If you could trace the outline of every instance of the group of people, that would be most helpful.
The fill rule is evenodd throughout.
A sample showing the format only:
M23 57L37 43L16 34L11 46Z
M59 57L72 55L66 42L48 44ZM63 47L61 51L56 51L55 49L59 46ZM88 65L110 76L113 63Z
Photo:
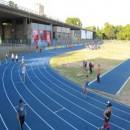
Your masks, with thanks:
M109 126L110 117L112 114L112 110L111 112L112 108L112 104L109 102L108 101L107 107L104 112L104 125L98 129L100 130L104 130L102 129L107 128L107 130L110 130L110 124ZM85 87L82 94L85 98L88 92L89 79L89 75L87 73L86 78L87 79L83 80L85 83ZM101 72L100 65L98 65L97 72L97 83L100 83L100 74ZM90 61L89 66L89 73L92 74L92 70L94 66ZM83 66L85 70L86 72L87 70L87 62L85 61L83 61Z
M83 67L87 73L87 71L89 72L88 73L92 74L94 68L94 64L93 64L90 62L88 66L89 66L89 69L88 69L87 64L87 63L84 59L83 61Z
M83 87L85 87L83 91L83 95L85 98L88 92L89 79L89 75L87 73L85 80L82 81L85 82L85 86ZM97 72L97 83L100 83L100 76L101 70L100 65L98 65ZM94 66L90 61L89 66L89 73L92 74L92 69ZM87 62L85 61L83 61L83 66L86 71L87 71Z
M22 61L21 67L22 77L22 81L25 82L25 78L26 68L24 56L22 56L22 58L21 63ZM12 53L11 57L13 64L16 60L16 64L18 61L18 54L14 55L14 53ZM5 58L6 62L7 65L8 62L8 57L9 59L8 54L7 52ZM0 64L1 66L1 62L0 60Z
M20 123L21 130L23 130L23 127L26 115L26 110L25 105L24 105L22 100L20 98L19 103L19 105L16 109L17 120L18 119ZM110 126L109 121L110 121L110 117L112 114L112 105L108 100L107 106L103 114L104 116L104 125L99 128L99 130L101 130L105 128L107 128L107 130L110 130Z
M14 53L12 53L11 57L13 64L15 60L17 64L18 61L18 55L16 54L15 56Z
M82 94L85 98L88 92L89 79L89 75L87 73L85 80L82 81L85 82L85 86L83 87L85 87ZM86 73L88 70L90 75L91 75L93 71L94 66L95 65L90 62L89 65L89 70L87 68L87 62L83 60L83 66L85 70ZM99 64L98 63L97 74L97 83L100 83L100 77L101 69Z

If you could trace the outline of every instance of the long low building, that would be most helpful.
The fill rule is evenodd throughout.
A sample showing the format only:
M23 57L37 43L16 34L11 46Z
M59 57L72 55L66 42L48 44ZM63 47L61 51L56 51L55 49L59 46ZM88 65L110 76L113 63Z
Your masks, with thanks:
M0 40L2 44L18 44L16 43L22 44L26 44L37 45L40 38L44 39L48 45L57 44L68 44L74 42L80 42L81 39L93 39L96 37L96 33L92 31L86 30L84 30L78 27L70 25L53 18L48 17L45 15L41 16L37 14L38 13L19 6L15 7L10 6L9 2L6 2L2 0L1 2L0 0Z

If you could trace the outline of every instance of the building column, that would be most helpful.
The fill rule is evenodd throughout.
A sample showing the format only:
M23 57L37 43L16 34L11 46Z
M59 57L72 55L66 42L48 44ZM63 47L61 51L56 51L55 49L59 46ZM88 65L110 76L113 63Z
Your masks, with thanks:
M53 45L53 25L51 23L51 45Z
M26 17L23 21L23 30L24 38L27 38L27 19Z
M12 38L16 38L16 20L12 20Z
M2 28L3 24L1 20L0 21L0 46L2 44L3 34L3 26Z

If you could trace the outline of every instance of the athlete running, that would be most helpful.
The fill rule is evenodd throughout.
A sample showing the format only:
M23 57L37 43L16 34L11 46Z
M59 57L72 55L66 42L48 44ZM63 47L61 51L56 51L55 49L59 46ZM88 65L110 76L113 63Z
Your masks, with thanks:
M7 52L5 56L6 64L8 63L8 54Z
M24 64L24 56L22 56L22 64Z
M111 111L112 107L112 104L109 102L105 111L104 112L105 122L103 126L98 129L101 130L105 128L107 128L107 130L110 130L110 124L109 126L110 117L112 114L112 109Z
M16 63L18 62L18 57L17 53L15 57Z
M14 54L12 52L11 59L12 57L12 61L14 64Z
M85 86L83 87L85 87L82 94L85 98L88 92L88 88L87 88L89 84L89 80L88 75L86 75L86 79L82 81L84 81L85 82Z
M26 67L24 63L23 62L21 70L22 72L22 79L25 84L25 79Z

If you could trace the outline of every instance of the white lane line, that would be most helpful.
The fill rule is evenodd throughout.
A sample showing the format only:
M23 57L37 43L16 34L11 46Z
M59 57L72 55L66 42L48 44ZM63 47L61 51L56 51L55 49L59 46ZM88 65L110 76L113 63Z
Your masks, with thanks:
M60 87L57 87L60 89L71 95L76 98L79 99L79 100L84 102L102 111L105 111L101 109L102 108L97 107L94 105L90 103L88 103L88 102L81 99L67 91ZM46 71L48 70L45 70L47 74L48 73L52 78L53 78L60 82L69 88L72 88L70 87L59 80L49 73ZM114 115L112 116L116 116L114 117L118 118L129 123L130 123L130 121L127 120L118 116ZM53 84L57 86L54 82ZM48 78L48 80L49 80L49 79ZM51 82L51 81L50 80L50 82ZM106 105L106 104L105 103L105 105Z
M72 94L64 89L60 87L56 84L52 82L47 78L49 81L60 89L72 96L83 102L88 104L89 105L98 109L101 111L105 111L104 110L86 101L81 99L82 98L79 98L76 96ZM130 121L126 120L125 119L115 115L112 116L116 116L114 117L118 118L127 122L130 123ZM52 75L45 70L47 74L49 74L51 77L57 80L55 77L52 76L54 75ZM68 85L64 84L65 85L70 88ZM62 83L63 85L63 82ZM87 96L88 98L88 95ZM105 103L105 105L106 105L106 104Z
M59 74L51 68L50 64L48 62L48 66L50 69L52 71L57 75L61 77L62 79L67 81L72 84L76 87L77 87L81 89L84 89L80 87L80 86L73 82L65 78L61 75ZM61 81L57 78L54 77L55 79L65 85L69 88L73 90L78 93L82 93L77 90L71 87L70 87L66 84ZM105 103L100 101L88 95L88 97L96 101L105 105L107 104ZM101 95L96 93L97 92L91 92L91 93L101 97L107 100L109 99ZM129 112L125 112L125 111L117 108L113 106L113 109L115 109L124 113L129 114L130 114ZM120 103L110 99L109 100L121 105L126 107L129 108L130 108L130 107Z
M63 108L60 109L54 112L55 113L57 113L63 110L65 110L64 106Z
M6 129L7 130L8 130L8 128L1 114L0 113L0 117Z
M2 82L4 91L6 96L8 100L15 112L16 112L16 110L13 105L6 91L4 82L5 72L9 66L9 64L4 70L2 78ZM29 129L30 130L32 129L29 127L28 126L26 122L25 123L25 124Z
M41 93L45 95L49 98L54 102L61 106L62 107L63 107L69 112L80 119L81 120L94 127L98 129L98 127L85 120L77 115L66 108L53 99L42 91L42 90L38 88L40 87L38 87L30 80L34 85ZM62 118L56 114L56 115L68 124L71 125L71 124L66 121ZM41 81L47 88L49 87ZM35 72L34 74L36 75ZM51 91L53 91L52 89ZM32 71L33 71L33 70L32 69ZM37 76L37 78L38 78L38 77ZM39 80L40 80L40 79L39 78Z
M74 103L75 102L70 101L66 98L61 95L52 89L50 88L46 85L37 77L45 86L55 93L69 102L80 108L86 112L87 112L93 115L102 120L104 120L102 118L96 115L89 111L88 111ZM125 129L113 123L111 123L112 125L117 127L123 130L125 130ZM39 71L43 76L45 78L54 84L53 82L48 79L41 73L40 69L38 69ZM67 107L66 110L68 110ZM35 73L34 72L34 74L35 74ZM57 85L56 84L56 86L57 86ZM76 115L76 114L75 113L75 115ZM81 117L80 118L81 120ZM92 125L93 125L93 124L92 123Z
M13 78L12 73L14 66L11 71L11 78L14 88L17 92L19 95L23 100L26 104L28 104L28 106L40 119L48 126L53 130L56 130L48 124L35 110L30 106L22 96L17 89L13 81ZM25 86L25 85L22 80L20 75L20 71L19 73L18 71L20 79L24 86Z
M103 77L104 76L118 67L122 64L126 62L128 60L126 60L122 62L113 68L101 75L100 77ZM96 79L91 82L90 82L89 86L90 85L98 79Z
M97 117L98 118L104 120L102 118L89 111L86 110L73 102L68 100L68 99L59 94L58 93L51 89L47 86L47 87L55 93L63 98L69 102L80 108L85 111ZM125 130L125 129L111 122L112 125L117 127L123 130ZM48 79L41 73L45 78L54 84L53 82ZM119 117L119 118L123 120L123 119ZM38 79L42 82L39 78ZM128 121L126 120L128 122L130 121ZM39 71L40 71L40 70L39 69ZM44 84L44 83L43 82L43 84ZM57 85L56 84L56 86L57 86ZM125 120L124 120L124 121L125 121Z
M59 116L55 113L47 106L40 101L42 100L40 100L28 89L26 85L24 85L25 87L34 98L45 107L51 112L55 114L59 119L63 120L63 121L74 129L77 130L77 128L76 128L72 125ZM28 74L27 73L28 78L29 78L33 85L37 88L37 87L31 79L30 79ZM32 72L33 70L31 66ZM35 73L34 72L34 74L35 74ZM37 77L37 76L36 75L36 77ZM60 106L61 106L61 105L60 104Z
M125 82L116 94L117 95L120 93L127 83L130 79L130 75Z

